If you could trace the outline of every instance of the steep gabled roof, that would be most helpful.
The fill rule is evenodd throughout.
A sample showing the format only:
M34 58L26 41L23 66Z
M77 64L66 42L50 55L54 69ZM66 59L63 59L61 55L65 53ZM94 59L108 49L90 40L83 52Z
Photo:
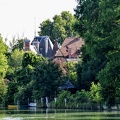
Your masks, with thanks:
M77 50L81 50L80 49L84 43L82 39L83 38L69 37L65 39L60 49L60 50L57 51L55 55L55 57L62 57L60 56L65 57L67 57L69 54L69 50L68 52L69 48L71 53L71 58L72 56L75 57L76 55Z
M45 57L50 58L52 55L53 48L53 44L48 36L38 36L34 37L34 38L31 44L36 46L37 50L38 50L38 54L40 54L44 56ZM36 45L36 43L38 44L40 45ZM39 47L38 48L38 46L39 46Z

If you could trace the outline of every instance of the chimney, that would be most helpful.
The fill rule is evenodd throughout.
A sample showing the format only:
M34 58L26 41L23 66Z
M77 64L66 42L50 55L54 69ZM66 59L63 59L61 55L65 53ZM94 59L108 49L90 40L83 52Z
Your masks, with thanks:
M26 39L24 41L24 51L30 51L30 40Z

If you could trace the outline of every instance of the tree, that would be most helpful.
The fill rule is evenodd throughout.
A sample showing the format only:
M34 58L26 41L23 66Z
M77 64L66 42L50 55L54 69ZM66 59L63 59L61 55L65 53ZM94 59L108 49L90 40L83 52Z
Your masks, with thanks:
M0 79L4 78L6 74L8 66L7 61L7 59L5 55L1 53L0 54Z
M18 87L17 89L18 86L17 82L11 81L8 83L8 85L5 97L4 102L5 100L5 105L7 106L9 104L15 104L18 103L14 101L15 93L19 92L18 91Z
M103 100L101 93L101 87L100 83L94 84L94 82L92 82L90 90L90 97L92 101L93 102L97 102L95 103L101 104Z
M14 94L14 100L15 102L19 101L19 103L23 105L24 103L24 105L28 104L28 98L31 102L32 98L33 86L33 84L31 84L33 80L33 74L32 74L34 70L34 66L33 68L30 64L26 67L24 68L22 68L16 72L15 77L17 85L17 89Z
M78 87L77 78L77 71L76 73L77 69L76 71L77 65L77 63L68 62L67 65L68 72L67 75L68 79L74 84L72 85L75 85L76 89Z
M24 45L24 41L23 38L19 39L16 39L14 36L12 40L13 41L9 41L9 49L10 51L14 51L15 49L22 50L23 50Z
M4 54L7 53L8 47L6 44L4 44L2 36L0 34L0 53Z
M22 64L22 59L24 52L25 51L21 50L15 49L15 50L11 52L9 60L9 66L14 68L16 70L20 68L21 68Z
M108 102L109 106L114 104L115 102L114 96L115 97L116 96L114 92L107 92L110 91L114 91L115 89L115 84L118 84L119 86L119 82L115 79L117 78L118 80L119 76L119 71L114 72L114 65L116 69L120 66L118 65L120 51L119 47L120 43L119 37L120 39L120 33L119 35L120 27L120 1L118 0L106 0L108 1L100 0L102 1L96 0L77 0L78 4L75 10L75 15L80 20L76 22L76 29L84 39L85 43L82 54L83 60L83 62L81 68L80 68L82 72L80 76L82 77L83 72L84 73L90 69L90 73L94 73L92 79L98 82L99 80L103 90L107 91L103 93L106 102ZM113 83L113 81L116 83L111 85L111 80ZM109 102L113 99L113 104ZM89 69L84 70L85 66ZM94 63L95 68L92 67L93 63ZM111 59L111 57L112 57L117 59ZM89 73L85 75L88 77Z
M54 23L53 30L52 30L54 34L54 40L57 39L60 44L61 42L61 45L64 39L65 39L66 33L65 28L58 23ZM59 20L59 22L60 22L60 21Z
M33 66L33 67L37 65L39 62L40 61L44 61L46 59L43 57L38 56L32 52L28 51L29 52L25 52L23 56L22 63L22 67L24 68L28 66L29 65Z
M15 101L19 101L21 105L22 104L28 104L28 98L30 102L36 99L38 102L41 98L42 97L54 97L56 95L58 88L60 84L61 69L60 71L59 66L52 62L44 61L46 60L40 59L42 60L37 63L36 65L36 60L34 61L35 63L31 62L29 62L27 66L24 66L21 70L17 71L16 75L16 79L18 84L18 92L16 92L14 97ZM32 56L30 61L36 56Z
M72 14L67 11L63 11L60 15L55 15L53 18L53 22L48 19L42 22L39 27L40 29L41 30L37 33L41 36L45 36L45 35L49 36L52 42L54 42L54 40L58 39L59 43L63 43L63 40L67 37L75 36L78 34L74 31L73 26L73 25L76 19L75 18Z
M17 41L15 45L13 46L12 51L16 50L14 49L23 50L24 44L24 39L20 38L22 39L18 39L15 41Z
M0 104L3 104L7 90L7 85L4 80L0 78Z
M97 77L97 73L100 71L104 64L100 64L100 62L96 60L92 60L94 59L90 60L87 60L87 62L83 61L78 64L77 71L77 78L79 85L78 84L80 91L81 89L90 90L90 87L92 82L97 83L100 81L95 77Z
M25 52L22 59L22 65L21 69L17 70L15 74L15 82L17 82L17 92L14 93L14 101L19 101L21 105L22 104L28 104L28 98L30 102L31 101L33 100L33 89L34 85L33 83L34 79L33 78L34 74L33 74L36 67L40 65L38 64L43 64L41 63L46 62L46 59L41 56L37 56L37 55L29 51L27 52Z
M80 84L81 89L84 89L89 90L91 85L91 82L94 81L95 83L99 81L95 78L96 74L101 68L101 66L99 66L104 60L104 59L102 60L100 59L105 57L101 55L103 54L95 54L95 53L97 50L94 51L95 48L97 48L97 42L96 42L98 38L94 32L95 32L95 25L97 24L96 19L98 18L97 14L98 5L98 1L93 1L85 0L87 1L82 0L78 0L78 5L75 10L75 15L78 19L79 21L76 22L75 28L83 38L83 39L85 43L86 44L82 47L81 52L82 50L82 64L83 65L79 64L80 66L78 71L82 71L78 74L78 80ZM95 18L91 16L93 15L91 14L95 14L92 16L96 16ZM95 58L99 55L99 57Z
M51 40L53 39L52 32L53 27L53 23L48 19L44 21L40 24L39 29L41 30L37 33L41 36L45 35L50 36Z
M116 99L117 97L120 98L119 91L120 93L119 87L120 89L120 73L119 75L120 71L120 59L119 55L120 57L120 52L118 52L109 56L112 56L110 57L110 61L108 62L107 63L104 69L101 70L98 74L98 79L99 79L102 86L102 93L104 100L104 102L105 100L108 107L109 108L111 108L111 106L114 106L116 102Z
M14 51L11 51L11 53L7 54L8 62L8 67L7 72L5 78L9 79L10 81L14 81L14 76L16 71L20 69L21 69L22 65L22 59L24 51L22 50L15 49Z
M6 63L8 63L6 55L8 47L6 47L8 46L3 43L3 40L0 34L0 103L3 104L6 92L7 92L7 84L5 82L4 78L6 74L8 68L8 64Z
M61 74L61 70L60 70L58 65L52 62L47 62L49 63L43 62L45 63L39 64L40 65L36 67L34 73L33 72L34 77L34 81L32 82L34 82L33 86L34 86L33 90L34 88L33 94L34 98L38 100L42 97L54 97L58 90L58 88L61 84L60 80Z
M74 16L67 11L63 11L61 14L62 19L64 20L64 25L63 23L66 33L66 37L76 36L78 34L74 31L73 27L74 23L76 20Z
M4 78L5 75L7 71L8 66L7 62L8 62L5 54L7 53L7 49L8 47L4 44L1 36L0 37L0 48L1 46L0 51L0 79Z

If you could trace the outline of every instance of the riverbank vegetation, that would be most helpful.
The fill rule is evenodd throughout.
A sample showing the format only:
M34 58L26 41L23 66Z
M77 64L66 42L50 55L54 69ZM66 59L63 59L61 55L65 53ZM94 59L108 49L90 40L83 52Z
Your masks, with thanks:
M57 108L65 108L69 109L67 108L71 109L78 108L76 109L96 110L102 110L103 108L104 103L102 97L100 93L101 88L99 84L95 85L96 84L92 83L91 89L90 91L86 91L84 90L78 91L74 94L72 94L68 91L66 91L64 90L59 93L57 99L53 101L50 105L50 107Z
M60 108L70 108L95 109L99 108L102 109L104 105L111 110L111 107L116 105L119 110L120 98L120 40L120 0L106 0L108 1L100 0L77 0L78 4L75 9L75 15L73 16L68 12L63 12L60 16L54 15L54 21L47 20L40 24L40 30L39 35L45 35L47 32L51 39L58 39L61 44L65 37L69 37L74 35L83 37L84 44L81 50L82 54L78 63L64 63L59 65L41 56L37 56L37 55L31 52L23 52L23 39L16 40L14 38L9 47L6 45L1 35L0 38L0 104L5 105L18 103L22 105L28 105L29 102L33 102L35 100L40 107L41 98L49 97L51 103L50 104L51 107ZM74 95L69 91L62 91L58 89L66 80L70 80L77 90L77 91ZM48 28L50 28L48 33L47 30Z

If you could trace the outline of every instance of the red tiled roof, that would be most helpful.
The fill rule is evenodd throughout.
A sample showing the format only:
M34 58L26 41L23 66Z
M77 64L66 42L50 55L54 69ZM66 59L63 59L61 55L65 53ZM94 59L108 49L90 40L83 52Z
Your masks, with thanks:
M72 57L77 57L78 55L77 56L77 51L80 50L80 49L84 43L82 39L82 38L69 37L65 39L60 49L59 48L55 55L55 57L66 57L70 55Z

